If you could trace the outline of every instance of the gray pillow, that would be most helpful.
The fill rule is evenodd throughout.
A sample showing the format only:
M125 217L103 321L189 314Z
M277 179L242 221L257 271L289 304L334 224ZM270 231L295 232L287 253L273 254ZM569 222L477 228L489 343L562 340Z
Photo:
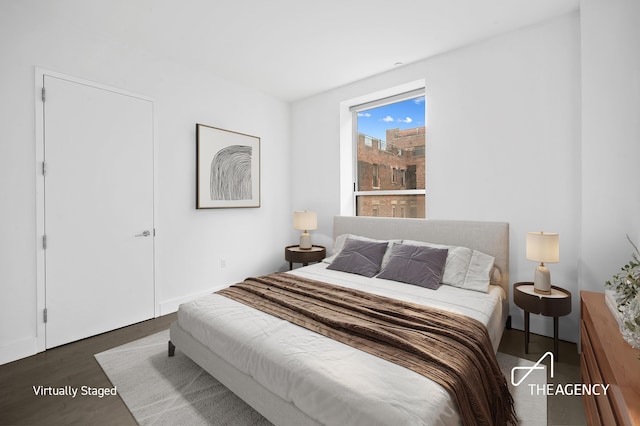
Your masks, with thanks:
M435 289L439 288L448 253L448 249L435 248L424 246L419 246L400 244L395 244L392 249L391 256L387 264L377 277L412 284L431 289Z
M368 277L374 277L380 270L383 257L387 249L387 242L374 242L347 238L343 248L332 262L326 269L335 270L362 275Z

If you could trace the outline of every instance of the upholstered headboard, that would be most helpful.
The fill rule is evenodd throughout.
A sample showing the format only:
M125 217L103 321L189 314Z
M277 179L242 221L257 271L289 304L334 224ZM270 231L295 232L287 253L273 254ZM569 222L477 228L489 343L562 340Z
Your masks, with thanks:
M335 216L334 221L333 233L334 238L342 234L354 234L376 239L408 239L434 243L467 247L489 254L495 258L495 265L499 268L501 275L501 285L509 298L509 224L504 222L459 221L395 218L340 216Z

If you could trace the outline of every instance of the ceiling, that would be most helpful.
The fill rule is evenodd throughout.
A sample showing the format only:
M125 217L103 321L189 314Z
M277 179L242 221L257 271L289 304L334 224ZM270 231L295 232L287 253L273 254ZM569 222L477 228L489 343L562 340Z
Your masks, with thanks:
M393 69L396 63L407 64L490 37L540 22L578 9L580 0L274 0L65 0L51 3L53 9L72 4L75 25L84 25L83 30L99 37L115 38L132 49L140 49L155 57L202 67L223 78L256 88L285 101L293 101Z

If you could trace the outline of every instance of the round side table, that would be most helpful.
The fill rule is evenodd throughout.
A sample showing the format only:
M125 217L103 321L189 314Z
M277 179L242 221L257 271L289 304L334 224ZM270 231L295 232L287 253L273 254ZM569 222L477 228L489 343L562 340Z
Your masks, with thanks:
M301 263L305 266L312 262L319 262L326 257L326 247L314 245L309 249L302 249L297 245L293 245L285 247L285 260L289 262L289 270L293 269L293 263Z
M530 313L553 317L554 321L554 356L558 359L558 331L559 317L567 315L571 312L571 294L569 291L557 286L551 286L551 294L542 294L534 292L533 282L518 282L513 285L513 290L514 303L524 311L525 331L525 353L528 353L529 340L530 334Z

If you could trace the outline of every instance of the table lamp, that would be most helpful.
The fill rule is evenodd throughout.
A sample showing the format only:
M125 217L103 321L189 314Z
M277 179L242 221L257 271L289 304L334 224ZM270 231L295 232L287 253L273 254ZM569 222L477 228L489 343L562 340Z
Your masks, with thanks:
M555 233L533 232L528 232L526 240L526 259L540 263L535 272L534 279L534 292L542 294L550 294L551 290L550 271L543 263L557 263L559 260L559 234Z
M310 234L308 232L309 230L313 230L317 229L317 216L316 212L308 211L294 211L294 228L297 230L302 230L303 232L300 237L300 241L299 245L300 249L306 250L310 250L312 247Z

